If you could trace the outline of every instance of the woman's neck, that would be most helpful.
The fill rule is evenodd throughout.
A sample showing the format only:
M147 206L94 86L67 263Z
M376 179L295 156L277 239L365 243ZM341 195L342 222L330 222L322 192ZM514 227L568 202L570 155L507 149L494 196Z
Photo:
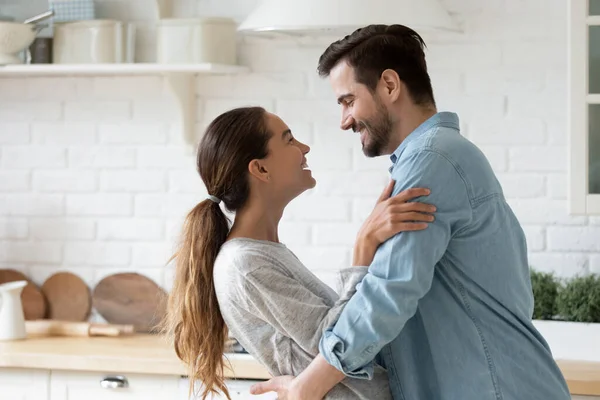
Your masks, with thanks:
M279 222L283 214L283 208L271 205L267 205L263 202L255 201L250 201L247 206L242 209L237 211L234 222L229 234L228 238L244 237L253 239L279 242L278 231Z

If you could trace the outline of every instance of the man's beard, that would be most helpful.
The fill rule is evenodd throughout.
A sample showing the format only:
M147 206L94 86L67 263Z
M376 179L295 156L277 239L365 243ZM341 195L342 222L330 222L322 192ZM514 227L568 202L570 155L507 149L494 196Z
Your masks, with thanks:
M363 145L363 153L368 157L376 157L382 155L382 153L389 144L392 127L392 123L388 112L381 102L377 101L375 115L371 118L357 123L351 128L356 132L366 129L367 130L365 139Z

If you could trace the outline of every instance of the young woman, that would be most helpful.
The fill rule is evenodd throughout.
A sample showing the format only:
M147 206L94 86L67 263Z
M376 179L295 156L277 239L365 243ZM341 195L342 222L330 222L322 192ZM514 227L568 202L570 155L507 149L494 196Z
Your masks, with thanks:
M306 156L310 148L299 142L281 119L259 107L233 109L217 117L207 128L197 153L197 168L210 196L189 212L184 225L182 243L176 254L176 276L169 300L168 322L177 354L189 367L190 382L202 382L202 399L220 391L229 398L223 374L225 363L223 356L228 329L241 345L274 375L298 375L318 353L318 345L322 332L333 323L365 274L379 244L400 231L425 229L432 219L433 206L407 200L429 194L426 189L413 189L390 198L393 182L382 194L372 213L360 229L355 246L353 265L340 271L341 288L338 295L309 271L284 244L279 242L278 225L287 204L306 190L314 187L316 183L308 167ZM373 380L345 379L328 394L327 399L391 399L386 371L376 365ZM232 225L220 207L220 202L236 216Z

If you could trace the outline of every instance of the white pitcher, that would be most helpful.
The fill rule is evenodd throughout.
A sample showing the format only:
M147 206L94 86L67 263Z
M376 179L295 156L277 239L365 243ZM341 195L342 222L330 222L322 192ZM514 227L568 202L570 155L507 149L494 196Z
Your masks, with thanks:
M27 281L16 281L0 285L0 340L13 340L24 339L26 335L25 321L21 298L22 289L27 285Z

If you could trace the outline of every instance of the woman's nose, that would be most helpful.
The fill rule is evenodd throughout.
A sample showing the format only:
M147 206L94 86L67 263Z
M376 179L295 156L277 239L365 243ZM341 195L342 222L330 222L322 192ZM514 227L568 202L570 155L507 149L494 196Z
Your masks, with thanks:
M302 143L302 153L305 154L309 153L310 151L310 147L307 145Z

